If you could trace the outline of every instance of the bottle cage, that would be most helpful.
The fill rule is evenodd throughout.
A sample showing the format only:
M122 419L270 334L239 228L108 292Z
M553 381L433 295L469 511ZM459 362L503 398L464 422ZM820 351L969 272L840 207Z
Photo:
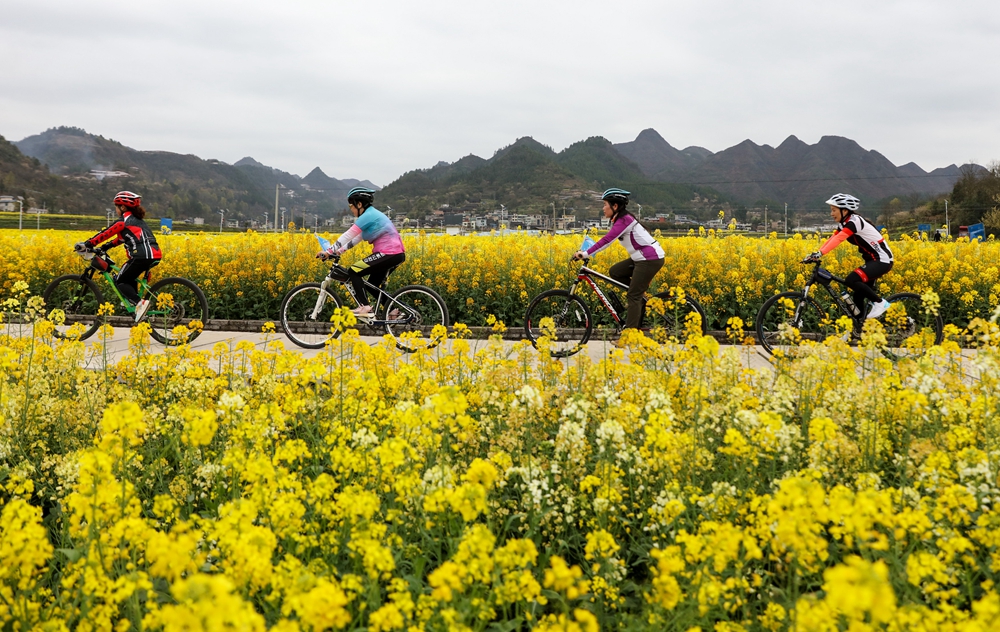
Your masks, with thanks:
M100 272L106 272L110 270L110 262L106 258L99 256L94 256L90 261L90 266Z

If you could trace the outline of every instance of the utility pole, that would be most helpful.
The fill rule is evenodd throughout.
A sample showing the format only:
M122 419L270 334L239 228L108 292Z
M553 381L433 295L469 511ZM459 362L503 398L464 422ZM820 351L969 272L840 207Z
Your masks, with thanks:
M765 206L764 215L764 233L765 237L768 235L769 231L768 232L769 227L767 221L767 212L768 208L766 204Z
M267 222L268 218L266 212L263 216L263 220L264 220L263 224L264 232L268 231L267 230Z
M286 210L283 206L281 209L281 232L284 232L286 228L285 223L285 210Z
M221 209L217 211L220 215L220 233L224 232L223 231L224 217L225 209Z
M946 198L945 202L946 218L946 230L947 234L945 238L950 237L950 225L948 211L948 201Z
M23 199L18 198L19 210L19 230L23 230Z
M786 202L784 205L784 234L787 239L788 233L788 227L787 208L788 206Z
M553 210L552 217L553 221L552 228L553 235L557 234L556 233L556 210L554 202L551 205Z
M278 223L279 199L279 188L281 187L280 183L276 184L275 195L275 202L274 213L275 211L274 221L275 231L277 231Z

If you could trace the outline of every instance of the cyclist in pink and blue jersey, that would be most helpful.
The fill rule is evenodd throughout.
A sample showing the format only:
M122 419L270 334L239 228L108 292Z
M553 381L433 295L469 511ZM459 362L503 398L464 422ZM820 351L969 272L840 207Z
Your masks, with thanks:
M405 250L400 235L388 217L372 206L375 191L362 187L355 187L348 192L349 207L356 219L350 228L342 234L330 248L317 254L318 258L324 260L333 255L340 255L361 242L366 241L372 244L372 254L355 263L347 270L359 307L354 310L355 315L361 318L372 318L372 309L364 285L363 277L367 276L370 284L380 286L386 279L390 272L405 261Z
M607 234L586 250L577 251L573 259L587 259L609 246L617 240L624 246L630 258L615 264L609 268L609 276L619 282L629 286L625 328L638 328L640 323L643 296L657 273L664 265L664 251L660 245L627 209L630 192L617 188L610 188L602 194L604 216L613 222Z

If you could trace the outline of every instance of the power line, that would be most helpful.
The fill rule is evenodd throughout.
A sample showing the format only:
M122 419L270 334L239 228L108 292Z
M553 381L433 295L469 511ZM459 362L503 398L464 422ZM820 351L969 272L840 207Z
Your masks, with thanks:
M796 182L850 181L855 180L874 180L927 178L948 179L957 177L950 175L936 175L927 174L923 175L901 176L853 176L818 178L798 178L763 180L704 181L684 181L639 183L632 186L660 186L680 184L687 185L736 184L762 184Z

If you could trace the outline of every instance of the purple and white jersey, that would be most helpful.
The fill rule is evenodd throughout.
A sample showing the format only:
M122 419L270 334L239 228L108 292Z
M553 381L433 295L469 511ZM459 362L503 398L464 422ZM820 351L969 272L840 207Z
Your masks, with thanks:
M608 233L586 251L589 257L608 247L616 239L620 241L634 261L647 261L664 259L665 255L661 246L631 214L624 213L613 223Z

